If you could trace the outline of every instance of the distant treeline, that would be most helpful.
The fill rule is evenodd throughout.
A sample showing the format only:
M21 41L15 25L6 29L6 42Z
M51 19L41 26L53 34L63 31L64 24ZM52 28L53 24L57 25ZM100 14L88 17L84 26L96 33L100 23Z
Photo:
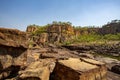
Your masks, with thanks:
M42 26L37 25L33 24L34 25L30 25L27 27L37 27L40 29L38 30L42 32L43 31L47 31L47 27L52 26L64 26L62 27L67 26L71 26L75 29L73 30L80 32L81 34L88 33L93 33L104 34L102 35L107 34L115 34L120 33L120 20L111 20L113 21L109 22L101 27L101 28L97 26L84 26L86 27L82 26L72 26L72 24L71 22L62 22L58 21L60 22L54 21L50 24L49 24Z

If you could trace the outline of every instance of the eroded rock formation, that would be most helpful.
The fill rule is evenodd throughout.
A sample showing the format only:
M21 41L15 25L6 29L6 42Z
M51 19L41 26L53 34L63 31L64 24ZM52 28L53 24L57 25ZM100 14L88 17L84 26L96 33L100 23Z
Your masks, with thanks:
M29 33L30 32L34 34L29 34L29 40L31 40L37 44L41 45L39 44L52 43L59 43L67 41L73 38L74 34L74 30L72 26L68 24L61 24L63 25L59 24L61 25L55 24L51 24L53 25L49 25L46 27L41 27L45 30L43 30L39 27L37 27L33 25L33 27L29 26L28 26L26 31Z
M106 80L106 75L107 71L104 63L100 63L100 62L89 59L84 59L80 58L82 59L70 58L67 60L61 60L57 62L55 68L53 72L55 77L54 76L54 80Z
M29 28L28 26L26 32L30 33L28 32L32 33L30 32L35 32L38 28L34 26L31 26L30 24Z
M50 72L48 65L48 63L51 63L47 61L42 61L44 60L40 61L33 62L29 65L28 66L25 70L19 72L19 76L20 74L19 79L22 80L49 80Z
M15 68L14 70L13 67L18 66L22 68L22 67L26 65L27 54L26 52L27 48L26 39L26 33L24 32L18 31L20 30L10 29L0 28L0 79L3 79L9 76L10 74L10 73L14 72Z
M88 79L93 80L106 80L106 73L107 69L105 64L98 61L92 60L95 57L92 55L86 55L88 51L94 50L99 50L98 47L101 50L106 50L102 48L106 48L108 48L108 51L114 47L106 47L100 47L93 45L96 47L90 46L66 46L62 47L60 46L56 46L52 44L49 44L49 42L59 41L66 40L70 39L72 36L74 32L75 31L71 28L73 27L62 27L58 25L57 26L53 26L48 29L48 33L41 33L38 38L38 34L36 39L36 35L35 38L32 38L34 41L42 43L48 42L47 46L42 47L40 46L27 49L27 44L26 33L18 30L10 29L0 28L0 79L5 79L11 77L11 74L14 80L39 80L84 80ZM29 29L28 30L29 33L32 30ZM119 49L115 47L113 50ZM67 36L67 39L65 39L63 38ZM32 29L33 32L36 28ZM71 50L69 50L65 48L69 48ZM66 30L65 32L63 31ZM54 36L57 35L56 37ZM76 51L71 51L74 50Z
M87 51L91 51L95 53L101 54L110 55L117 57L119 57L120 55L120 50L119 46L120 48L120 43L113 43L115 44L109 43L111 44L98 44L84 45L74 45L62 46L71 50L74 50L81 53L86 53Z
M52 45L50 45L46 48L33 49L29 50L30 54L29 52L28 57L29 60L28 61L34 62L35 60L35 62L39 60L47 60L47 62L50 61L49 65L50 63L51 65L47 67L50 67L52 66L52 70L51 68L49 68L50 70L50 80L85 80L89 78L92 80L106 80L107 69L105 64L98 61L93 60L89 58L81 58L79 54L78 56L79 53L68 50L61 47L57 47ZM51 63L52 61L52 64Z
M115 34L120 33L120 20L113 20L112 22L105 25L101 28L99 30L99 34Z

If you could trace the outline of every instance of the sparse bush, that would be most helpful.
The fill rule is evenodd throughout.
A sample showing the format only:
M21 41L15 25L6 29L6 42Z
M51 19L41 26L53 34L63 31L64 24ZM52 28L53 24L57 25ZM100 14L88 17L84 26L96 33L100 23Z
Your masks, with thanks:
M96 34L92 34L84 35L86 34L77 36L77 39L75 36L74 39L64 43L66 44L66 45L74 43L81 43L88 42L86 43L93 42L105 42L106 43L108 41L119 41L120 39L120 33L116 34L110 34L102 35Z
M37 30L33 32L32 33L33 36L38 35L42 33L46 32L47 26L39 26Z
M104 34L104 39L109 40L119 40L119 38L117 34L106 34L105 36Z

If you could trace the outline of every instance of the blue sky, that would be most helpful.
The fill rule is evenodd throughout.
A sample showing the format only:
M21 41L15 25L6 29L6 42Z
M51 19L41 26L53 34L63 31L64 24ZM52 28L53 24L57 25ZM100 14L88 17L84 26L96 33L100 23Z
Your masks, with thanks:
M40 25L44 25L50 23L52 23L52 21L66 21L64 22L70 21L73 25L78 26L90 26L94 25L96 26L100 26L107 23L109 21L116 19L120 19L120 0L0 0L0 27L15 28L22 30L26 30L27 25L34 24Z

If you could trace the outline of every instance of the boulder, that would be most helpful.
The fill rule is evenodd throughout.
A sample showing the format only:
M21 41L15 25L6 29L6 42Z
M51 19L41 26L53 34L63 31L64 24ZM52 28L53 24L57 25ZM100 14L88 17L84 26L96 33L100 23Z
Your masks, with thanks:
M106 80L106 76L107 70L105 64L91 59L87 59L83 58L79 59L75 58L70 58L67 60L59 60L56 64L55 68L53 72L54 77L53 80Z
M8 69L5 71L1 73L0 74L0 80L4 80L4 78L8 77L10 75L11 71L10 67L9 69Z
M47 67L47 62L46 64L43 60L43 62L37 61L36 62L32 62L24 71L20 71L19 74L20 75L19 78L21 80L49 80L50 72L48 65Z
M3 56L2 54L0 57L0 79L2 79L9 76L12 70L11 65L12 67L13 62L13 58L11 56L7 55Z
M20 66L21 68L26 65L26 57L27 59L26 55L27 55L25 50L27 49L23 49L23 50L20 48L18 48L14 47L16 48L7 46L1 46L0 44L0 75L3 77L0 77L0 79L2 79L8 77L13 70L14 72L14 69L12 69L12 66Z
M1 55L0 58L0 70L3 70L9 67L13 64L13 58L9 55L3 55L5 56Z

